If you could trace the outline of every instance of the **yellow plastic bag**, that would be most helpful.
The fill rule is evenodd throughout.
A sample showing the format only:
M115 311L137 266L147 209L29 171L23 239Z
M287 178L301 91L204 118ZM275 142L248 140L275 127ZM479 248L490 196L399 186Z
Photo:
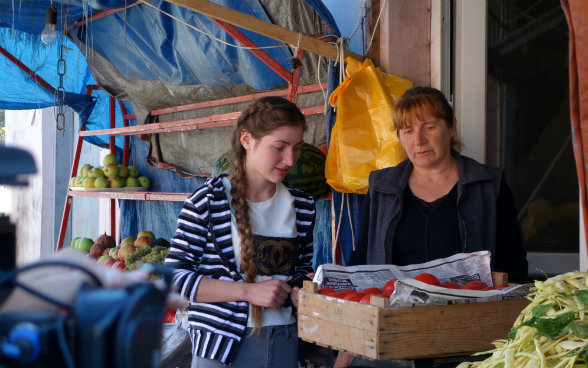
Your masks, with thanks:
M405 159L406 155L394 128L392 117L394 102L408 89L412 87L411 81L381 72L368 58L362 62L347 57L346 79L332 93L329 100L330 105L336 107L336 121L332 130L325 168L325 174L328 184L340 192L365 194L368 189L368 177L370 172L381 168L394 166Z

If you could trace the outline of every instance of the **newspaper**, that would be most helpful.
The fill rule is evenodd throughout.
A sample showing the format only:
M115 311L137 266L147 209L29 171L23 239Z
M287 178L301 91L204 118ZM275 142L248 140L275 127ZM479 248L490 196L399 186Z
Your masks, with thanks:
M345 267L331 264L320 265L317 270L313 281L321 287L330 287L336 290L349 289L360 290L370 287L382 288L390 279L400 279L396 282L394 293L390 296L389 306L402 307L422 305L433 305L456 304L491 301L495 301L524 298L529 292L531 284L514 286L503 289L483 291L475 290L449 289L426 284L411 278L423 272L434 274L442 282L448 281L463 285L470 281L479 280L492 287L492 277L490 267L490 252L485 251L470 253L461 253L445 258L439 259L424 263L404 266L388 265L366 265Z

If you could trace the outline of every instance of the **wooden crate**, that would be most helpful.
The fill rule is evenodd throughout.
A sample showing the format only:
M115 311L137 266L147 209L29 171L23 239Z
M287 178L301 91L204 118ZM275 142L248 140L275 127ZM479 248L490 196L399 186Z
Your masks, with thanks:
M465 355L493 348L492 341L506 338L517 317L529 301L525 299L509 301L440 306L428 306L405 308L389 308L382 303L378 305L369 305L322 295L316 293L316 284L308 283L299 295L298 316L298 336L304 340L323 346L345 351L372 359L385 360L426 358Z

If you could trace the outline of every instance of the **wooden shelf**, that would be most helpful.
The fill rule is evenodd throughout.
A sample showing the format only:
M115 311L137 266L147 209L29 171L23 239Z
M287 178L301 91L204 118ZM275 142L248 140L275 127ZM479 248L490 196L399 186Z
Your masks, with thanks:
M141 200L164 201L168 201L183 202L190 193L179 193L157 192L148 192L144 191L130 192L88 192L68 190L68 195L74 197L86 197L103 198L118 199Z

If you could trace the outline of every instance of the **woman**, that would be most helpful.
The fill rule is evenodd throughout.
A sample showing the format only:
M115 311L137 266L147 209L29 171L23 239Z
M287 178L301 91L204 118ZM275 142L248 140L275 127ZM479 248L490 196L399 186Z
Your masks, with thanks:
M193 347L192 367L221 367L227 364L237 367L297 367L297 330L291 306L283 306L287 299L296 307L298 289L290 287L286 282L294 277L311 273L311 266L315 205L311 197L282 183L287 173L297 160L306 127L304 116L294 104L280 97L266 97L256 101L241 114L231 138L234 166L233 173L211 178L187 198L178 219L178 225L166 263L175 267L173 283L177 290L190 301L189 312L189 330Z
M508 273L509 282L526 283L527 271L526 252L522 245L513 196L505 181L502 170L480 163L458 153L460 147L455 138L456 124L452 108L440 91L429 87L414 87L404 93L395 105L393 121L408 158L397 166L370 172L368 196L365 200L363 219L358 241L359 247L351 256L350 264L387 264L404 265L421 263L463 252L491 251L491 270ZM336 367L347 366L352 357L347 354L339 354Z

